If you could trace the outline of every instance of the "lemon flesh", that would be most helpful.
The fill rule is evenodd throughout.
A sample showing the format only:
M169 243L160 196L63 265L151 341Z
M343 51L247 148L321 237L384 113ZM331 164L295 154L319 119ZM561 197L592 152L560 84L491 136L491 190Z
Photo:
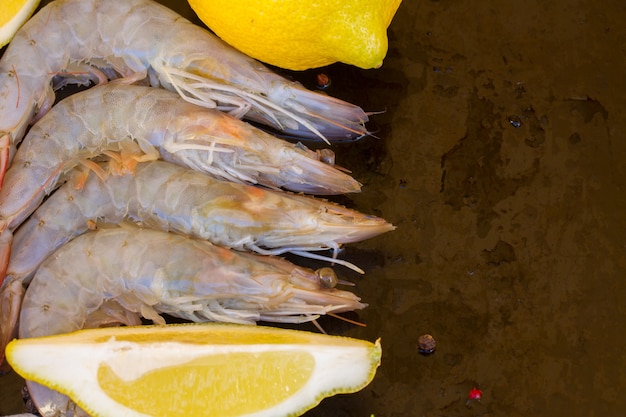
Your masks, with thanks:
M0 3L0 47L2 47L10 42L14 35L33 13L38 5L40 0L3 0Z
M292 70L303 70L341 62L366 69L380 67L388 49L387 29L402 0L359 0L339 2L332 0L270 0L266 1L246 0L234 2L227 0L188 0L189 4L203 22L226 42L248 55L269 64Z
M7 360L21 376L66 394L92 416L202 416L278 416L299 415L318 404L323 398L331 395L358 391L373 379L381 356L380 344L356 339L265 327L224 324L193 324L184 325L125 327L85 330L69 334L11 341L6 350Z
M291 394L302 388L311 376L314 366L314 357L307 352L287 351L266 352L251 363L251 354L242 352L236 353L205 355L180 365L160 368L148 372L135 380L125 381L108 364L101 365L98 370L98 383L109 397L127 407L149 415L155 412L155 406L163 416L184 417L197 414L197 410L201 410L207 415L228 417L248 414L275 406L288 399ZM193 402L184 396L171 398L155 405L155 399L171 396L174 392L195 392L204 394L192 396ZM150 396L137 397L136 392L150 392ZM281 381L281 388L276 386L275 381ZM247 395L232 395L244 391ZM229 401L214 401L217 397Z

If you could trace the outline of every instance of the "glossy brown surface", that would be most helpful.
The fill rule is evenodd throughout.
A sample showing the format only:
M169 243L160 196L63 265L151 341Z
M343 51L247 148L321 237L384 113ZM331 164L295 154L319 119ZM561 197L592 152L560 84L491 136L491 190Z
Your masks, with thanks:
M367 270L363 277L337 267L339 276L356 282L355 290L370 306L357 317L368 326L363 328L332 320L321 321L328 331L372 340L382 337L383 361L374 382L359 393L328 398L307 417L504 416L623 416L625 400L626 280L626 76L626 6L620 1L505 2L492 0L430 1L404 0L389 30L390 51L382 69L367 71L341 65L292 75L313 88L321 71L330 77L329 93L381 113L371 117L377 137L335 146L337 163L350 169L364 185L363 193L335 199L345 205L383 216L399 229L369 241L348 246L341 256ZM0 415L21 412L21 381L10 373L0 377ZM418 338L427 332L437 340L437 352L428 356L418 354ZM192 17L185 2L169 1L177 11ZM483 392L481 402L466 399L475 386Z

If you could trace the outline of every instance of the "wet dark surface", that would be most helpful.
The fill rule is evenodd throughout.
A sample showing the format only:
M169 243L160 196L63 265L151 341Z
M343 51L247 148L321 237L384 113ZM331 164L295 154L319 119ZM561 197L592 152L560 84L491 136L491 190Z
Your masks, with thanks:
M390 50L382 69L366 71L340 65L324 69L332 81L329 93L382 113L371 117L377 137L334 146L339 164L351 169L364 186L362 194L336 198L345 205L382 216L399 227L395 231L369 241L348 246L342 256L366 270L364 277L338 268L343 277L356 282L355 290L370 306L356 317L368 325L364 328L326 319L321 324L330 332L368 339L382 338L383 361L373 382L359 393L328 398L307 417L494 416L622 416L626 405L626 303L626 232L624 187L626 183L626 77L626 5L619 1L524 2L476 1L404 1L389 29ZM11 373L0 377L0 415L21 412L21 381ZM418 354L418 337L429 332L437 341L436 353L427 356ZM484 391L482 401L467 403L467 395L474 386ZM311 87L319 70L295 75ZM180 2L177 10L185 12L186 3Z

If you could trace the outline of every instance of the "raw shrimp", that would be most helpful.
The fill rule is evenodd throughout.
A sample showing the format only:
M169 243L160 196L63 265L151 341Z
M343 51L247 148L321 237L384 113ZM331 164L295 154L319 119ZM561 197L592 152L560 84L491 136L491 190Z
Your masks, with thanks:
M79 329L114 323L138 324L140 316L158 323L164 323L161 313L197 322L220 321L251 324L259 320L298 323L312 320L321 315L365 308L358 297L351 292L325 287L314 271L298 267L282 259L238 252L214 246L207 242L159 231L124 226L120 228L105 229L80 236L62 247L40 267L26 292L20 318L19 333L21 338L33 337L71 332ZM69 399L34 383L28 383L31 397L43 416L75 415Z
M219 180L195 171L163 161L139 163L132 172L122 175L108 174L104 180L92 175L77 190L72 179L50 196L15 233L7 276L18 279L26 284L40 263L58 247L89 229L89 225L97 222L114 223L129 219L145 226L206 239L218 245L239 250L248 250L267 255L278 255L288 252L304 256L317 257L310 251L333 250L335 255L342 244L361 241L392 230L395 227L380 217L364 214L322 199L271 190ZM345 262L334 258L324 258L341 265Z
M20 337L31 337L72 331L84 327L93 311L103 315L98 321L106 321L103 316L109 315L109 321L128 323L127 318L118 320L118 314L123 308L125 317L129 315L137 318L131 322L137 324L140 316L164 325L161 313L193 321L218 321L247 324L263 321L289 323L301 323L314 320L324 314L357 310L366 307L354 293L326 286L315 271L297 266L282 258L235 251L214 245L207 241L173 233L137 227L123 222L119 227L102 228L79 236L61 247L39 267L26 291L22 307L19 328ZM103 303L112 310L104 315Z
M109 84L93 88L71 96L59 103L31 128L17 153L0 193L0 237L0 261L6 260L10 238L8 234L36 209L46 195L54 189L68 171L80 163L88 164L88 159L108 151L115 151L139 160L162 158L233 181L257 183L274 188L283 187L291 190L321 194L341 193L360 190L360 184L351 177L332 166L319 160L318 154L304 147L288 143L219 111L200 107L183 101L179 96L166 90L146 87Z
M272 72L268 68L224 43L208 31L193 24L168 8L150 0L56 0L44 7L21 28L12 40L0 61L0 147L1 151L0 175L7 170L11 152L23 136L28 125L49 110L54 101L54 91L51 82L57 79L56 87L71 83L87 84L121 76L129 82L146 78L152 86L161 86L178 93L188 101L207 107L220 109L235 115L264 123L291 134L308 136L315 135L326 139L359 137L368 133L363 124L369 119L361 108L321 93L313 92Z

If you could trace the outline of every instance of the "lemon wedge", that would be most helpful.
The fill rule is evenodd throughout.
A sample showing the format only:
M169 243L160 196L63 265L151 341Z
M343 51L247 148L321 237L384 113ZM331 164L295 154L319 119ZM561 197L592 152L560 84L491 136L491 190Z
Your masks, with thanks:
M31 16L39 4L40 0L3 0L0 3L0 47L8 44L19 29Z
M92 416L220 416L224 417L247 416L296 416L315 406L325 397L340 393L350 393L360 390L373 379L381 357L381 344L356 339L268 327L206 323L159 326L120 327L82 330L69 334L13 340L6 349L7 360L22 377L40 383L67 395Z
M388 49L387 30L402 0L353 0L349 1L323 0L270 0L266 1L248 0L188 0L189 4L203 22L222 39L247 55L272 65L293 70L303 70L341 62L367 69L380 67Z

